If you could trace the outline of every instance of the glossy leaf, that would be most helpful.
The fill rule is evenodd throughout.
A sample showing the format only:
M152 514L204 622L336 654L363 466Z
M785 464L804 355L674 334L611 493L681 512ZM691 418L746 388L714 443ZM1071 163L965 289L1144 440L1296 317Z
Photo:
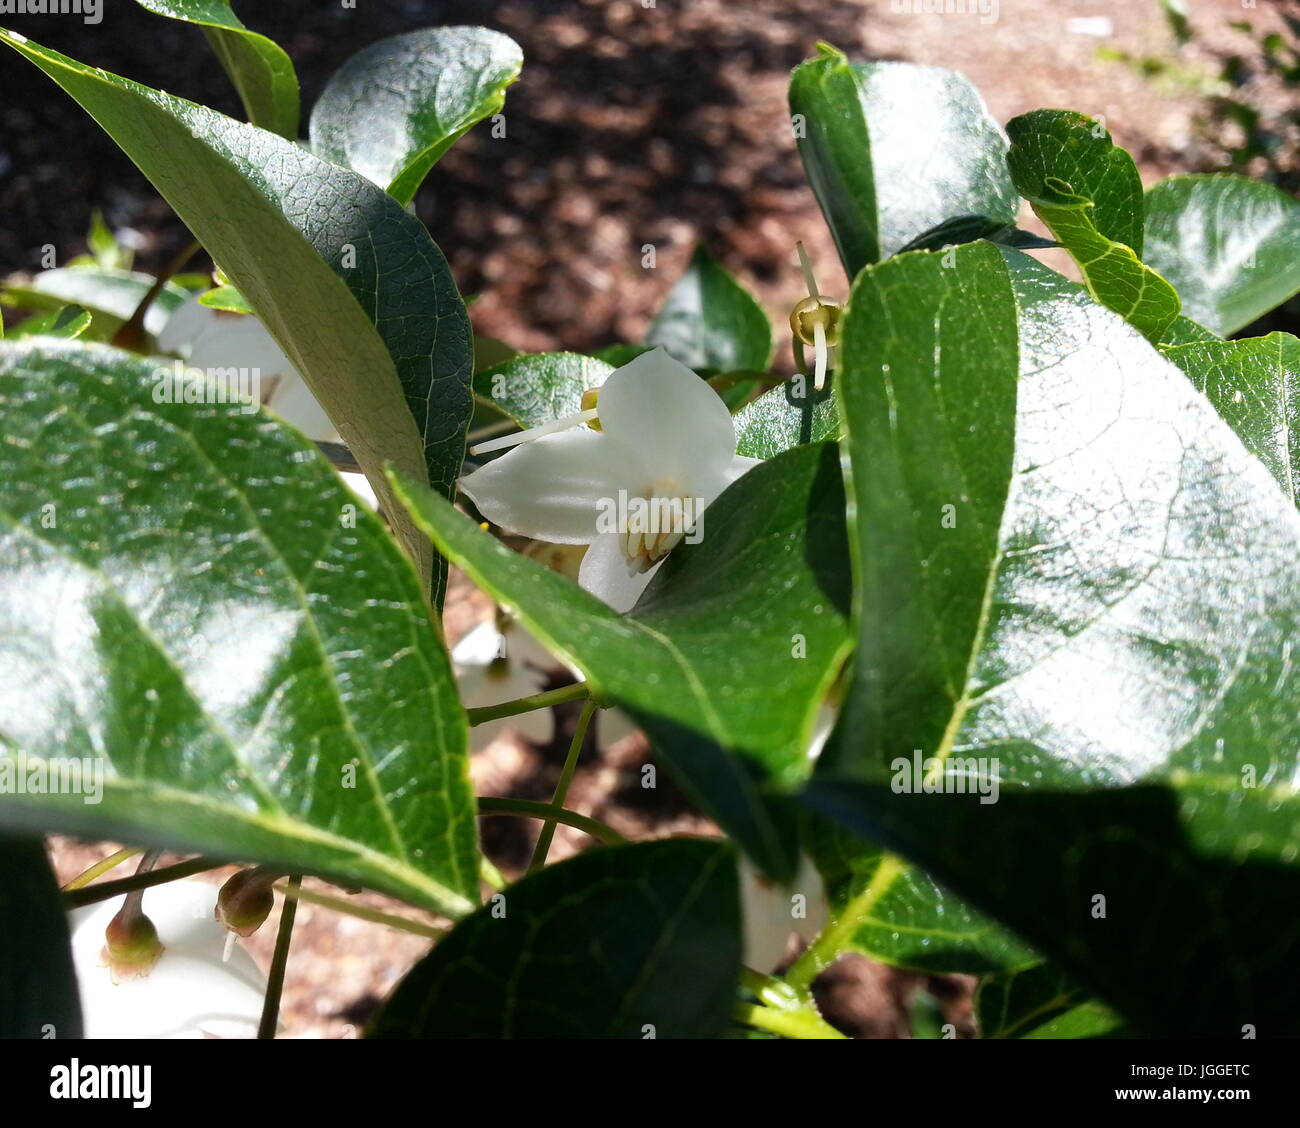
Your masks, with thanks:
M313 157L299 146L211 111L84 65L7 32L1 38L38 66L84 106L150 178L265 323L323 407L375 489L423 575L432 576L434 596L440 596L443 573L391 494L381 466L387 460L423 477L450 497L461 467L472 400L469 385L473 349L468 320L446 262L419 222L363 178Z
M819 55L794 69L789 96L798 146L808 177L833 234L847 274L851 280L863 266L893 254L946 220L973 215L1014 225L1019 203L1005 166L1006 140L977 92L963 76L941 68L901 63L851 64L841 52L823 43Z
M267 37L248 30L233 12L230 0L136 0L145 8L157 14L200 26L240 97L250 123L291 140L297 139L300 108L299 86L292 60L279 46Z
M311 113L310 128L311 147L319 156L354 170L385 189L401 203L408 203L433 165L453 143L479 121L498 112L504 104L506 88L518 78L524 60L519 46L506 35L480 27L440 27L417 30L381 40L355 54L331 77Z
M593 358L573 353L525 354L474 375L473 384L475 393L493 404L524 428L535 427L581 411L581 394L587 389L599 387L614 369L611 365Z
M1177 287L1187 314L1223 337L1237 332L1300 291L1300 203L1271 185L1227 174L1173 177L1150 188L1145 197L1147 262Z
M14 328L10 334L11 339L18 339L35 336L47 336L66 339L75 339L85 334L92 324L92 318L89 312L77 305L68 305L50 313L35 316L27 319Z
M405 977L377 1016L369 1036L381 1038L712 1038L721 1036L735 1004L740 964L740 910L734 854L724 841L674 839L591 850L526 878L463 922Z
M1261 460L1292 501L1300 506L1300 340L1288 334L1275 333L1263 338L1193 344L1165 349L1163 354L1178 366L1207 397L1240 438L1248 450Z
M0 966L0 1038L82 1038L81 1015L64 906L41 839L0 836Z
M661 346L683 364L697 372L767 371L772 355L772 328L766 314L756 300L734 279L703 245L697 247L684 275L677 281L646 336L647 345Z
M1038 110L1015 118L1006 126L1011 145L1006 158L1018 191L1029 200L1047 194L1048 179L1064 180L1069 186L1068 192L1090 200L1092 224L1103 238L1126 245L1140 258L1143 254L1143 200L1141 179L1131 155L1115 143L1101 121L1081 113L1058 110Z
M1019 228L1012 224L982 216L961 216L944 222L916 237L900 249L899 253L917 250L941 251L949 247L984 239L988 241L1021 249L1045 249L1057 246L1055 242Z
M762 796L760 786L797 783L808 775L807 751L817 706L846 654L847 562L845 556L842 490L835 447L827 444L799 448L749 471L706 509L701 542L674 550L632 613L621 616L563 577L510 550L437 497L402 480L401 490L423 528L477 583L519 617L548 648L582 672L597 692L633 714L694 799L729 831L773 878L794 875L792 829Z
M0 447L0 640L6 674L0 690L0 728L8 757L87 758L106 773L101 803L76 794L3 794L3 821L188 849L328 874L452 914L465 913L477 896L474 805L467 777L466 727L445 654L413 573L377 518L357 502L309 441L241 405L170 403L154 362L99 345L41 341L0 345L0 401L8 441Z
M1170 283L1142 262L1141 186L1131 156L1111 142L1110 135L1092 118L1065 111L1034 111L1007 124L1012 144L1007 160L1018 189L1080 267L1090 292L1098 301L1120 314L1153 342L1161 341L1181 309L1178 293Z
M1015 251L1002 251L1009 273L980 245L958 250L956 267L940 273L929 256L902 259L865 274L855 288L845 330L843 399L850 459L859 646L853 683L807 799L815 808L924 867L938 882L1011 928L1122 1016L1134 1034L1240 1034L1244 1024L1275 1034L1291 1027L1297 998L1287 969L1298 931L1275 914L1300 894L1293 835L1300 808L1291 788L1300 744L1300 683L1289 653L1300 619L1300 517L1269 475L1177 368L1078 287ZM891 767L917 749L940 761L925 776L938 793L899 789ZM978 779L1000 784L995 804L955 790Z
M8 280L4 288L6 301L21 308L41 312L55 312L71 304L87 309L92 315L92 325L87 334L88 339L107 340L128 320L155 282L155 278L149 274L89 266L72 266L40 272L27 281ZM155 338L160 334L169 317L187 298L187 291L170 281L157 295L146 314L145 331Z
M788 382L768 390L736 412L737 453L749 457L767 459L794 447L839 438L840 426L833 376L831 382L821 393L813 392L810 380Z
M981 982L975 997L975 1009L981 1036L987 1039L1113 1037L1120 1033L1121 1021L1106 1007L1088 998L1086 992L1050 964L1038 963L990 976Z

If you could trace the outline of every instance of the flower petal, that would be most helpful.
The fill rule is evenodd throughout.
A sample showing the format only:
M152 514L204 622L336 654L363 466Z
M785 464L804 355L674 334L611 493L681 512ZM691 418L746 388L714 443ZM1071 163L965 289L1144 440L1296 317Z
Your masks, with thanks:
M646 453L652 460L655 478L677 477L687 489L697 489L696 482L716 476L735 454L736 440L733 419L724 402L704 380L659 348L643 354L609 375L599 391L598 405L600 425L606 434Z
M460 480L461 488L488 520L508 530L534 538L565 544L587 544L597 537L597 518L602 503L616 500L618 491L644 475L637 452L601 433L584 427L526 442Z
M629 611L636 603L663 561L644 572L635 571L623 553L618 533L602 533L594 539L582 562L579 574L579 585L619 613Z
M735 455L699 490L705 505L711 504L728 487L750 470L761 464L762 460L739 455Z

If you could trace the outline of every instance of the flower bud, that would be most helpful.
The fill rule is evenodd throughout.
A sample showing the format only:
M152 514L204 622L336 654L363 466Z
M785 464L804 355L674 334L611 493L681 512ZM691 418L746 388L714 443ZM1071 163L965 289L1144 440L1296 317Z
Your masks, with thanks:
M841 304L821 295L807 296L796 304L790 315L790 324L793 332L800 341L809 346L815 346L815 328L819 321L824 330L827 348L838 345L840 334L840 320L843 308Z
M164 947L152 922L140 909L138 899L128 897L127 902L110 921L105 931L105 944L101 955L102 964L110 969L114 982L149 974L163 953Z
M272 882L285 875L278 871L272 872L258 866L240 871L227 880L220 889L214 912L215 919L231 931L242 937L248 937L264 923L273 908Z

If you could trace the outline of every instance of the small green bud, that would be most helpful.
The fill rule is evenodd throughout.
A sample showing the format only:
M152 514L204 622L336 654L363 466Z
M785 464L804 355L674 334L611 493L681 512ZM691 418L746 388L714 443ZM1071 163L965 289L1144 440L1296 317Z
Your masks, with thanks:
M815 345L815 326L820 322L823 326L827 347L838 346L840 334L840 319L843 309L842 304L820 295L806 297L796 304L790 315L790 323L793 333L807 346Z

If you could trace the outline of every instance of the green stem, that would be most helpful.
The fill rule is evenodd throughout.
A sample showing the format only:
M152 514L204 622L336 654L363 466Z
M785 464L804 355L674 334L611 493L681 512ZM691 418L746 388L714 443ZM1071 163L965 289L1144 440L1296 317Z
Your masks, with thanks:
M128 847L111 854L83 871L63 886L62 891L66 893L85 887L98 877L109 871L134 856L142 852L142 848L136 847Z
M142 889L191 876L228 865L227 861L204 857L200 857L150 872L138 873L134 876L65 892L63 897L67 908L76 908Z
M344 899L313 891L291 883L273 887L288 900L303 901L367 921L380 924L427 938L441 939L447 931L408 918L384 912L367 906L354 904Z
M261 1039L274 1039L278 1023L279 1008L298 898L301 875L294 875L289 880L281 911L279 925L257 1037Z
M757 972L747 967L741 967L741 984L766 1006L782 1010L796 1009L811 1002L811 993L800 992L783 980Z
M614 829L594 819L555 805L519 799L488 797L477 797L479 812L483 815L516 815L535 818L567 825L583 831L599 841L611 845L623 844L629 841Z
M739 1003L733 1017L742 1024L787 1038L802 1039L845 1039L845 1035L828 1024L813 1007L808 1007L792 1010L779 1010L748 1003Z
M490 721L505 718L575 700L589 697L589 688L585 682L579 682L571 685L491 706L467 709L470 725L475 726Z
M905 868L905 863L894 854L882 854L875 872L866 887L837 914L832 922L798 958L785 975L785 981L798 991L806 991L815 977L832 964L850 946L854 932Z
M588 698L578 720L566 759L552 799L553 806L562 808L575 771L589 722L596 708L596 703ZM553 838L557 822L549 817L543 826L528 869L529 874L535 872L544 866Z

